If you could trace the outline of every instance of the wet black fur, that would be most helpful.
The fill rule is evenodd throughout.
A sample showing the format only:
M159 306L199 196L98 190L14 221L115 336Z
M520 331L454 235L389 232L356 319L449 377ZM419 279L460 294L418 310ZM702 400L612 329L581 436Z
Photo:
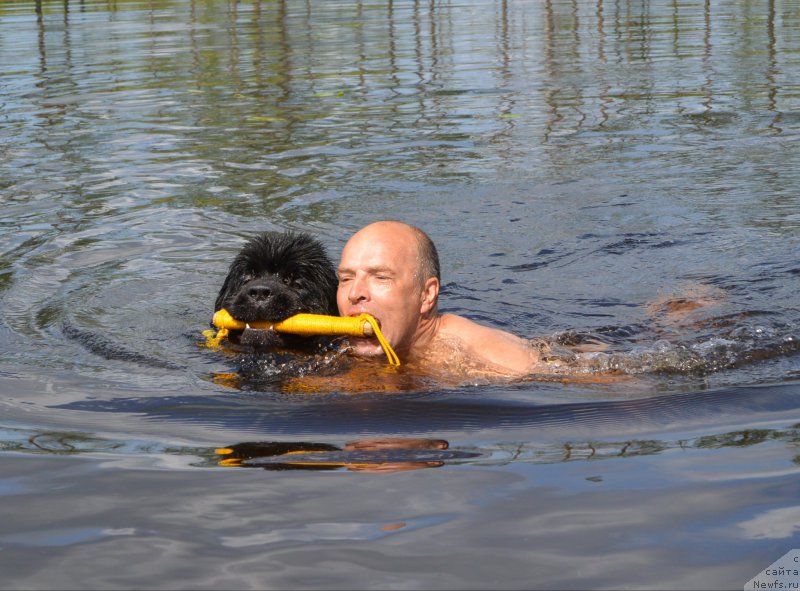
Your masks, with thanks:
M268 232L256 236L245 244L233 261L215 303L215 311L224 308L235 318L244 322L253 322L259 320L277 322L298 313L308 313L338 315L336 300L337 280L333 264L327 255L321 243L306 233L284 232ZM257 341L245 344L265 345L284 344L298 340L287 336L269 335L269 342L257 342L265 336L260 334ZM268 331L244 331L263 334Z

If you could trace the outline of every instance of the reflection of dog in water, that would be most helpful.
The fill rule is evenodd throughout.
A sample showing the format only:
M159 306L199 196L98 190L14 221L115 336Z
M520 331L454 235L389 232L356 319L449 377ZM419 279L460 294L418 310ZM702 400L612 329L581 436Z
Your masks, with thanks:
M350 471L369 472L394 472L444 466L445 460L474 457L481 454L465 452L448 452L449 442L439 439L396 438L390 437L359 440L347 443L341 448L330 444L303 442L259 442L241 443L216 450L217 454L224 457L219 464L224 466L249 467L259 467L269 470L334 470L345 468Z
M215 303L215 311L224 308L236 319L246 323L258 321L278 322L299 313L337 315L336 297L337 281L334 268L321 243L308 234L289 232L283 233L271 232L258 235L245 244L233 261ZM297 346L308 340L292 335L282 335L270 329L255 329L247 328L242 331L231 331L231 340L245 345L267 347Z

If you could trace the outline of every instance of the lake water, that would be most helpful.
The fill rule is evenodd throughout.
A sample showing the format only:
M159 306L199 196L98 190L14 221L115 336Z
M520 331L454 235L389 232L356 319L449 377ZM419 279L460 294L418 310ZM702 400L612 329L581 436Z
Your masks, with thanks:
M800 193L800 7L794 0L288 1L137 0L4 1L0 6L0 299L0 589L239 589L738 588L800 543ZM420 225L437 241L443 266L442 309L523 335L572 342L596 338L635 379L632 383L591 385L545 381L421 388L389 396L378 391L304 394L241 379L232 358L200 346L227 265L247 237L262 230L300 229L318 236L334 259L355 229L386 216ZM708 304L676 319L659 306L673 297ZM364 449L364 441L389 438L414 449Z

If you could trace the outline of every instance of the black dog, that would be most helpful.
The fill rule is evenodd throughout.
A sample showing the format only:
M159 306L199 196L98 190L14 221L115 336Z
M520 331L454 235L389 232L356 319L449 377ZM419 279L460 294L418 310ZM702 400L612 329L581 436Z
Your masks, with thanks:
M336 300L337 280L333 265L321 243L308 234L289 232L269 232L254 237L242 248L233 261L215 303L215 311L224 308L236 319L246 323L257 321L278 322L298 313L338 315ZM245 329L231 333L231 339L245 345L262 346L296 346L303 342L303 338L279 334L272 330Z

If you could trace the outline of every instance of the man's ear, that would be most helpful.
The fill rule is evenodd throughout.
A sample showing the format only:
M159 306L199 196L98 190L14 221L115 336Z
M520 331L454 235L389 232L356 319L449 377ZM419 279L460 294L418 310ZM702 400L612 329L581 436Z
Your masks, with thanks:
M420 313L425 314L436 308L436 307L440 286L439 280L435 277L431 277L426 280L421 293L421 302Z

